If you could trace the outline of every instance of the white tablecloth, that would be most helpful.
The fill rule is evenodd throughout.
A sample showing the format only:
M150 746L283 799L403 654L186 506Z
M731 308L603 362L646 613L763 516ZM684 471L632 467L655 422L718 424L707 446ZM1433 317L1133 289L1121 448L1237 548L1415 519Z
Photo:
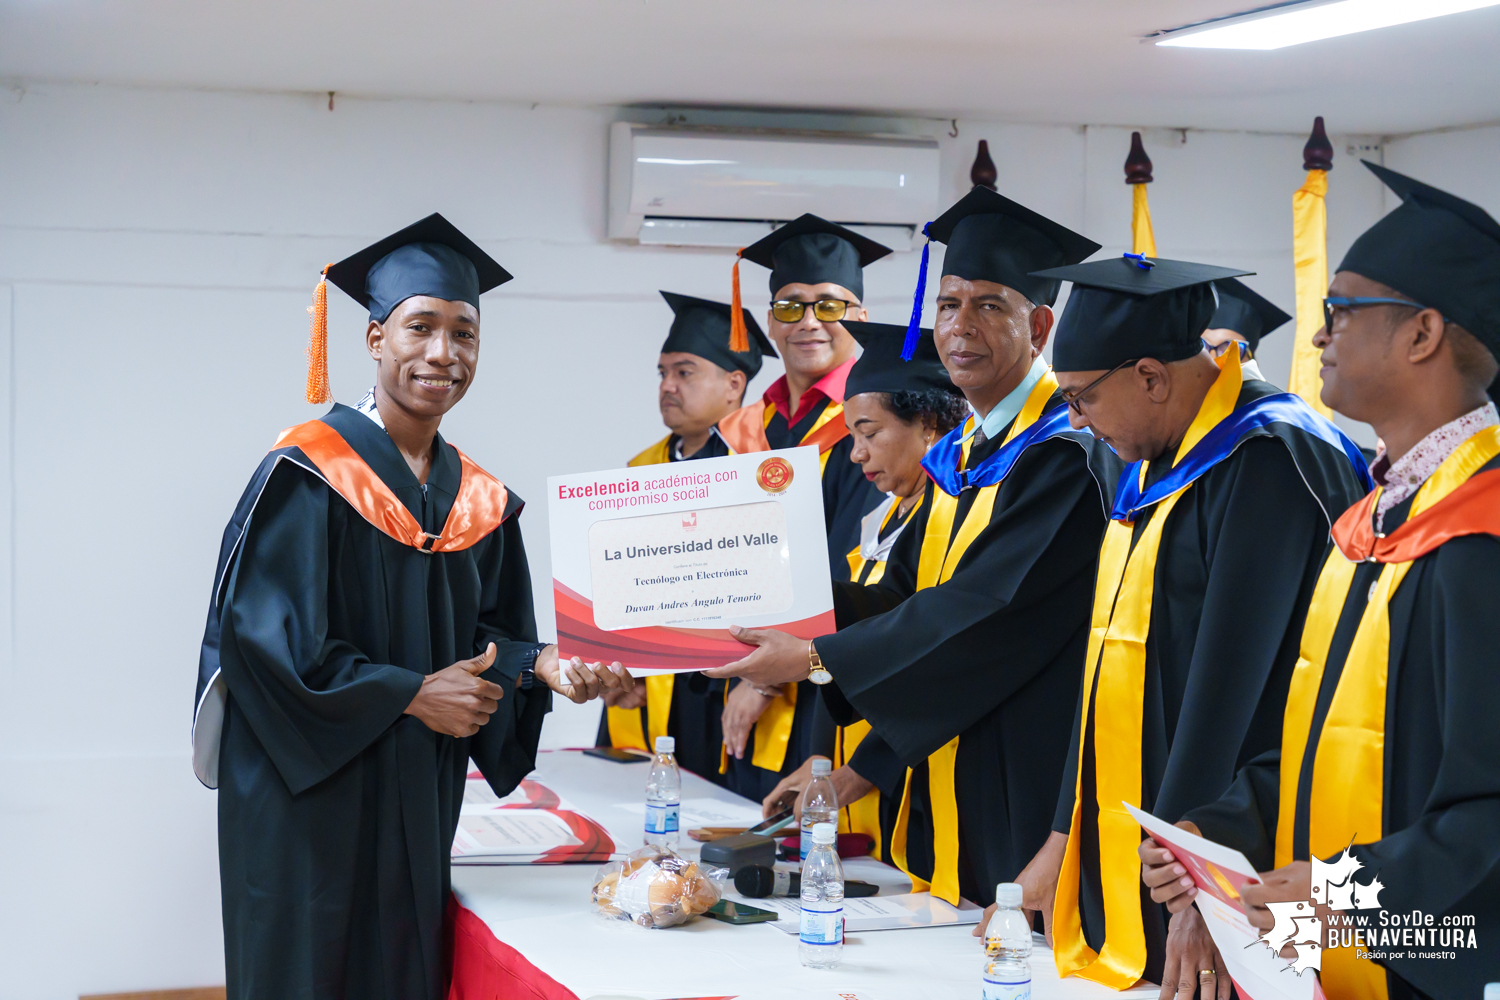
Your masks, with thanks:
M701 917L681 927L655 930L597 916L589 900L595 865L555 866L454 866L453 887L459 902L479 916L495 936L583 1000L736 996L748 1000L807 997L819 1000L975 1000L981 993L982 948L969 927L943 927L848 934L839 970L805 970L797 960L797 937L765 924L736 926ZM554 790L606 828L623 852L641 845L641 817L617 806L643 800L648 764L616 764L573 751L543 751L532 778ZM1038 936L1032 962L1035 1000L1104 998L1122 995L1080 979L1058 980L1050 952ZM910 892L910 882L898 871L869 858L846 862L846 877L878 883L884 892ZM682 799L712 799L744 805L743 799L695 775L683 773ZM681 854L696 857L698 845L684 836ZM1156 996L1156 988L1131 991L1124 996Z

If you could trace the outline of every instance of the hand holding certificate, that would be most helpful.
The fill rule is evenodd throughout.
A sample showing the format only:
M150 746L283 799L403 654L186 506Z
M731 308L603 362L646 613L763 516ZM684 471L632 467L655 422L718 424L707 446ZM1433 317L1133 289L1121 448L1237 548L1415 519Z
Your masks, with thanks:
M823 517L819 454L815 448L803 448L549 478L549 515L559 654L592 662L618 660L635 675L716 667L743 656L746 648L729 634L728 626L773 627L806 639L835 630Z

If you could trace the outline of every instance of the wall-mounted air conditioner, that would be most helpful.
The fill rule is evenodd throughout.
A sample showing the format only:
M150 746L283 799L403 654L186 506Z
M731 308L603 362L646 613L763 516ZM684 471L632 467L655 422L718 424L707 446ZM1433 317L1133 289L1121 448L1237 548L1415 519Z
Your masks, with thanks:
M939 189L939 148L934 139L766 131L748 132L714 128L675 128L616 123L611 126L608 237L645 244L744 247L779 225L809 211L859 231L897 250L910 248L915 229L935 216Z

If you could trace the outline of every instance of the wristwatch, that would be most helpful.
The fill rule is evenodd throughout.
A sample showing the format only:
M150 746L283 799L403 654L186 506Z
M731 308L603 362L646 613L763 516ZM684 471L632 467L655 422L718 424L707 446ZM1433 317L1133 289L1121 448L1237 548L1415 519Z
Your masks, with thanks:
M810 640L808 649L810 669L808 680L817 685L825 685L832 681L832 675L824 666L812 640Z
M517 686L519 690L528 691L532 689L536 682L535 663L541 652L548 645L544 643L536 643L532 651L523 656L521 669L518 675Z

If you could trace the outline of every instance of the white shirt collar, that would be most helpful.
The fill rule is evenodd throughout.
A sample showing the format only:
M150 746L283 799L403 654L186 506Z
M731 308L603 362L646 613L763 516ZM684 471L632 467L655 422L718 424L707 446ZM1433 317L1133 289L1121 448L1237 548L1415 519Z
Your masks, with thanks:
M970 408L974 418L974 426L963 439L970 437L982 426L987 438L993 440L1000 437L1004 429L1019 415L1032 391L1050 368L1041 356L1037 356L1023 381L981 418L971 404Z

